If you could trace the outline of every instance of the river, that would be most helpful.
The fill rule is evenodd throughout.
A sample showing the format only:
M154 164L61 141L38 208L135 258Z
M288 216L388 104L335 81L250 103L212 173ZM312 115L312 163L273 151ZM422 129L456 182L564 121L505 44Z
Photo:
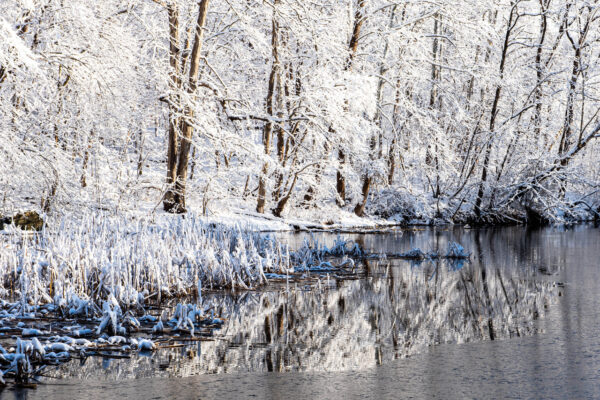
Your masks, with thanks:
M483 228L416 228L376 234L343 234L371 253L399 253L415 248L443 253L449 242L456 241L472 253L470 262L386 260L369 261L357 267L362 271L352 278L322 275L320 282L309 287L298 283L282 284L268 290L234 295L210 295L205 299L219 305L228 318L216 339L133 359L74 361L49 375L63 379L44 378L36 390L4 389L1 398L46 399L92 398L165 399L177 398L228 399L246 398L287 399L323 398L332 399L369 398L600 398L600 229L589 225L528 229L521 227ZM278 234L294 248L306 239L332 244L338 235L328 233Z

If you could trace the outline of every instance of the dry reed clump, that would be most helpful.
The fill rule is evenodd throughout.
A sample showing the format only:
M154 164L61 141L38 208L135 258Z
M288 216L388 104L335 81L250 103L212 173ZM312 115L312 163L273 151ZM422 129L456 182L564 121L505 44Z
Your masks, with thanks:
M36 305L49 303L64 299L68 302L75 296L98 306L112 295L120 306L128 308L143 304L144 300L151 298L159 299L198 294L201 288L247 289L266 283L265 273L286 273L290 265L288 249L270 236L238 228L205 223L198 218L189 215L185 218L163 218L157 221L146 218L119 218L96 214L81 218L64 218L53 221L39 234L26 234L15 230L0 236L0 297L18 299L24 304Z

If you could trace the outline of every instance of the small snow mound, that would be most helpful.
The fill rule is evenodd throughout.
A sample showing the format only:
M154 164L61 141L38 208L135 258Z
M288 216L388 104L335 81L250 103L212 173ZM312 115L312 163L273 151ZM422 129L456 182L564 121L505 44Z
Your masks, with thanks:
M470 253L465 250L461 245L455 242L450 242L448 246L448 249L445 257L447 258L462 259L466 259L470 258Z
M427 256L423 251L418 248L415 248L411 250L410 251L399 254L400 259L401 258L412 259L421 260L427 257Z
M152 351L156 350L156 345L153 341L146 339L140 339L138 343L138 350L141 351Z

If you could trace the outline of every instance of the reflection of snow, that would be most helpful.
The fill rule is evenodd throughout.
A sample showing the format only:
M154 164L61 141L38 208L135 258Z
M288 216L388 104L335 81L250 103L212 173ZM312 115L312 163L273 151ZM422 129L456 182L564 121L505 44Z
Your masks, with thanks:
M486 269L468 262L459 271L447 261L424 261L418 268L411 268L408 262L369 262L370 272L387 277L339 281L336 289L306 291L292 288L288 291L272 292L251 292L236 296L205 295L205 303L228 317L218 334L222 335L219 340L196 342L186 349L159 350L152 359L113 360L105 372L98 372L99 359L90 359L84 367L68 365L64 367L68 374L81 377L96 376L100 378L106 373L109 378L162 375L169 376L186 376L194 374L276 370L327 371L368 368L396 358L409 356L426 350L428 346L443 343L459 343L533 334L536 330L535 321L556 295L551 284L534 280L536 271L520 270ZM157 371L159 364L165 367Z

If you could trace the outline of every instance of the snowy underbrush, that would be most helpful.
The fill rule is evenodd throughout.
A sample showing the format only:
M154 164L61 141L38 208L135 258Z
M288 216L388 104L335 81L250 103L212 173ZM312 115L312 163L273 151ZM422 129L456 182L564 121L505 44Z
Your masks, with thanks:
M290 258L296 272L310 271L317 272L325 269L332 270L339 270L340 267L355 266L355 260L360 259L400 259L420 261L429 260L445 259L454 264L461 266L470 261L471 253L465 250L463 246L455 242L449 242L445 252L435 251L429 251L425 252L418 248L414 248L408 251L399 253L374 253L365 251L358 243L338 235L330 248L313 237L311 240L305 239L303 245L297 250L290 253ZM339 259L343 260L337 266L333 266L329 260Z
M177 333L194 336L211 327L218 327L222 322L202 301L202 289L249 289L265 284L269 274L288 274L291 270L288 250L271 236L231 227L207 223L190 215L185 217L161 216L158 220L119 218L95 214L82 218L65 218L47 221L47 226L39 233L22 232L11 225L0 237L0 332L19 336L16 344L7 351L0 345L0 366L7 368L2 372L16 382L26 383L47 365L68 361L74 354L99 355L108 350L120 357L132 351L152 351L158 346L149 336ZM162 304L170 298L194 299L194 304L178 304L170 318L148 315L154 304Z
M173 337L198 335L211 338L213 331L220 329L225 321L215 316L211 304L205 305L179 303L175 308L164 308L159 316L149 314L143 309L123 311L112 295L103 303L101 312L88 301L76 297L67 302L60 298L56 303L34 306L17 302L0 301L0 337L3 341L0 345L0 385L6 385L6 378L17 384L30 385L37 381L43 370L50 366L60 365L78 357L82 359L92 356L98 356L106 358L129 358L131 354L149 352L164 348L170 348Z
M522 189L523 194L518 197L515 193L515 184L495 190L497 200L492 204L486 204L480 216L475 215L473 201L465 198L442 196L434 198L430 192L422 191L412 191L407 189L395 187L389 187L373 193L367 205L367 214L379 218L404 224L467 223L498 225L510 223L526 222L530 224L566 224L587 221L600 218L600 211L598 199L593 196L582 195L574 191L566 193L564 198L548 194L545 197L532 188L529 192Z
M363 251L356 245L339 237L332 248L308 243L298 252L291 252L271 236L234 227L208 223L191 215L185 217L159 216L154 220L139 218L119 218L95 214L84 218L50 219L40 233L23 232L10 225L0 237L0 342L11 347L0 347L0 384L3 376L17 383L29 384L47 365L59 365L77 356L127 357L132 352L153 351L176 336L211 336L224 322L202 298L203 291L211 289L251 289L267 283L267 277L301 275L307 265L319 269L314 264L325 257L360 256ZM190 300L194 303L180 303L170 311L163 306L175 298ZM329 266L339 271L343 266ZM161 311L156 315L157 304Z
M302 246L296 251L290 253L290 259L295 267L295 271L300 272L308 271L317 272L337 270L341 267L351 266L354 267L354 262L353 258L360 258L365 255L364 251L357 243L338 236L331 247L327 246L313 238L312 241L305 240ZM337 266L333 266L328 260L332 258L343 259L342 263Z
M392 220L408 224L417 222L428 223L436 217L437 212L436 203L428 193L413 194L405 191L394 188L386 188L374 193L367 204L367 213L387 220Z
M47 226L40 234L28 235L15 230L0 236L0 297L18 299L27 304L56 303L60 298L68 302L75 297L88 300L97 305L112 296L120 306L127 308L142 304L148 298L157 299L197 294L201 288L249 288L266 283L265 273L285 273L289 266L288 249L276 242L272 236L206 223L191 215L181 218L165 217L157 221L141 218L132 219L111 217L96 214L76 219L65 218L48 222Z

